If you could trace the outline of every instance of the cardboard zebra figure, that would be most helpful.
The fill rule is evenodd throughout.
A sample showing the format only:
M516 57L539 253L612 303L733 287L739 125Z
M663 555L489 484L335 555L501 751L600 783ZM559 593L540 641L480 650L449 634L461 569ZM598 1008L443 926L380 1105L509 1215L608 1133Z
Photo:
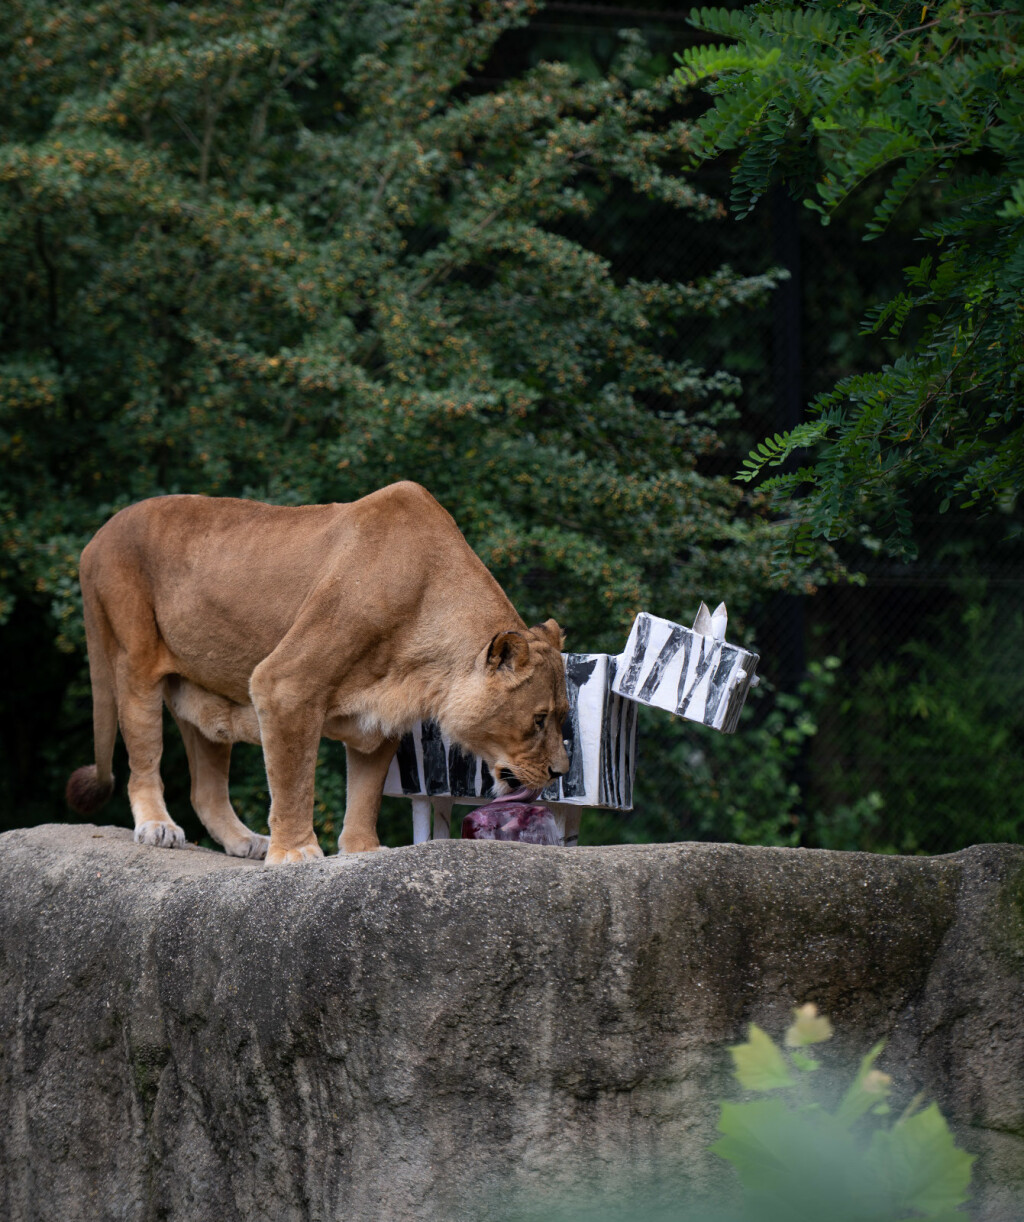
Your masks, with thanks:
M749 689L756 684L757 655L726 642L727 610L721 603L712 614L702 601L692 630L643 612L636 617L622 655L565 653L569 713L563 728L570 765L568 772L545 788L537 800L550 808L564 845L577 843L581 809L586 806L626 811L631 809L637 761L636 705L647 704L726 733L734 732ZM433 839L449 838L453 804L477 806L491 801L494 781L486 764L447 739L434 722L420 722L402 739L386 780L384 793L412 799L415 844L431 839L431 808L433 812Z

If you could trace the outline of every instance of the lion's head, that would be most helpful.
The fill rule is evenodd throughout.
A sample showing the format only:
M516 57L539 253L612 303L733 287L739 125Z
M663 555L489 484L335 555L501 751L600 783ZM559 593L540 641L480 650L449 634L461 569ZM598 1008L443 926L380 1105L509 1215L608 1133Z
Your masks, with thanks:
M480 653L468 681L461 685L441 722L446 732L466 749L486 760L500 794L523 786L540 790L555 777L568 772L569 762L563 739L563 724L568 712L564 662L561 653L564 636L554 619L533 628L499 632Z

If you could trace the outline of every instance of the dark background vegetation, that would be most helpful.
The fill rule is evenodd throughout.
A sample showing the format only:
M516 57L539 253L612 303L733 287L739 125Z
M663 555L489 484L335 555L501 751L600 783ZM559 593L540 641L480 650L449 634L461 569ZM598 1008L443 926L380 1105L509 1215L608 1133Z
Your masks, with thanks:
M869 532L804 558L784 554L765 499L730 480L758 438L797 423L805 402L843 377L893 358L896 341L859 331L866 309L898 290L904 244L939 198L920 194L878 242L860 241L870 194L825 227L781 192L740 223L727 216L728 165L713 163L684 176L685 130L706 100L669 86L672 55L697 37L673 3L505 5L77 5L73 11L19 1L7 10L0 206L4 298L0 337L0 451L3 455L0 664L0 828L69 818L61 797L67 773L92 758L90 709L74 571L76 552L112 511L146 495L189 490L292 502L351 499L395 478L416 477L436 492L528 619L557 615L574 649L620 650L637 609L689 623L700 601L730 601L730 638L754 644L764 678L733 738L642 709L638 802L631 815L592 812L583 819L582 842L708 839L904 852L943 852L981 841L1019 840L1024 820L1024 665L1020 512L917 514L918 559L887 559ZM325 743L318 778L318 823L326 845L337 832L344 795L342 749ZM236 805L252 826L264 826L266 796L258 750L235 748ZM194 838L184 757L171 727L164 770L171 810ZM394 801L381 820L386 842L411 839L408 808ZM110 818L131 823L121 785Z

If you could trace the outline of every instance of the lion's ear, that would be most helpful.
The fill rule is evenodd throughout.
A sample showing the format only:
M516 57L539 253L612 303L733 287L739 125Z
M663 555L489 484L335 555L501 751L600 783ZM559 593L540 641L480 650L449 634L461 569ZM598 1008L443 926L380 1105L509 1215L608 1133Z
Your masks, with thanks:
M523 635L516 631L499 632L492 640L487 653L487 667L491 670L506 670L514 672L526 664L529 658L529 643Z
M554 619L550 619L537 626L532 630L546 637L556 650L561 651L565 643L565 634Z

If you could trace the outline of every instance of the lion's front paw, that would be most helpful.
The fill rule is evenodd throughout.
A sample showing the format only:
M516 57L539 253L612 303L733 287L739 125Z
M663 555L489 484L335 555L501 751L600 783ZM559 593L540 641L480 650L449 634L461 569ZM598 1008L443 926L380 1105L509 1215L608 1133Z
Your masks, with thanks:
M339 852L348 854L381 850L386 847L381 845L377 837L361 833L342 833L339 842Z
M270 837L261 834L250 832L248 838L225 844L224 849L226 854L237 857L253 859L262 859L267 857L270 841Z
M285 849L275 847L271 838L266 856L266 864L290 864L322 858L324 854L315 840L297 848Z
M157 820L148 820L135 827L134 834L134 843L161 847L176 848L184 847L186 841L185 834L182 828L171 821Z

